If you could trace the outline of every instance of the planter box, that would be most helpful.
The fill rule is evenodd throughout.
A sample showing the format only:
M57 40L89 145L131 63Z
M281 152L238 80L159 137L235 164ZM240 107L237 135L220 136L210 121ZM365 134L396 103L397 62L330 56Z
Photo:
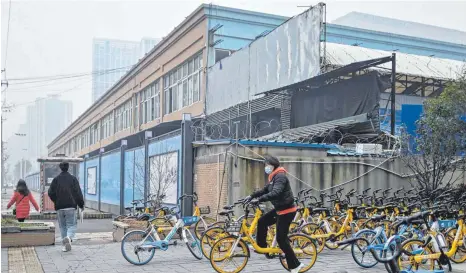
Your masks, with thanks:
M10 247L42 246L51 245L55 245L55 227L53 223L33 222L26 222L20 226L15 224L11 226L2 226L1 243L1 248Z

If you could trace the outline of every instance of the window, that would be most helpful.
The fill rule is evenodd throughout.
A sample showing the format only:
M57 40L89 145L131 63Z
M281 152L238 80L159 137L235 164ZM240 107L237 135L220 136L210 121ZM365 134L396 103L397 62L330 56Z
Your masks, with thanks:
M200 82L202 63L202 53L194 56L176 68L168 72L164 77L164 103L165 107L164 112L166 114L179 110L184 107L188 106L200 100Z
M160 84L158 80L147 87L139 93L141 97L141 120L140 124L147 123L160 117Z
M113 135L114 133L114 118L113 111L103 117L101 123L101 129L102 139L105 139Z
M132 103L131 99L129 99L115 110L115 132L118 132L126 129L130 127L131 126L132 108Z
M92 145L100 141L100 136L99 132L100 130L99 126L99 122L97 122L92 125L91 124L90 131L90 145Z

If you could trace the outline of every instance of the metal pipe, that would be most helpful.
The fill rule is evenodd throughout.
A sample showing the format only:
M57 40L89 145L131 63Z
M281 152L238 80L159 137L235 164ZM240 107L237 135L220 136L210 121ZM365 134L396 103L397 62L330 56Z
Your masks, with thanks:
M395 135L395 131L396 113L395 105L396 89L396 53L392 53L392 66L391 85L391 135Z

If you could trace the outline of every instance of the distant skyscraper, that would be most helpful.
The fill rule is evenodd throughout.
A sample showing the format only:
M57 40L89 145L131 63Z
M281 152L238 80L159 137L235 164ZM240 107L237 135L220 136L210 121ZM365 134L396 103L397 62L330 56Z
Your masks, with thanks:
M37 99L34 105L30 105L27 109L26 133L27 137L27 153L31 161L36 161L38 157L45 156L48 154L47 145L72 123L72 102L61 100L56 96L47 96L49 97Z
M108 90L141 58L154 47L159 40L158 39L144 38L139 42L115 40L103 39L99 39L95 38L93 41L93 72L92 101L94 102Z

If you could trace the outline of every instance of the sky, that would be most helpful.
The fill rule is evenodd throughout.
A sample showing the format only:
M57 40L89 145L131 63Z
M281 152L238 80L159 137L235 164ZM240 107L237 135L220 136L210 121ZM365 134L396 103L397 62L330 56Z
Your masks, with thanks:
M5 139L17 132L20 124L25 122L27 106L32 104L35 99L50 94L60 94L61 99L73 101L73 119L75 119L91 105L91 77L72 78L65 81L43 82L20 84L13 79L30 78L65 74L90 73L92 69L92 41L93 37L138 41L144 37L162 38L167 34L204 1L193 0L178 1L174 0L130 1L72 1L68 0L52 1L33 0L29 1L11 1L11 11L9 0L1 0L1 69L6 68L6 77L9 81L9 87L6 92L2 92L2 103L6 99L7 105L14 105L12 112L5 115L7 119L3 125ZM327 23L350 12L355 11L449 28L466 31L466 1L449 2L445 1L327 1ZM238 1L213 1L214 4L287 16L293 16L305 10L304 6L315 5L319 1ZM8 40L8 52L6 55L6 42L9 11L11 13Z

